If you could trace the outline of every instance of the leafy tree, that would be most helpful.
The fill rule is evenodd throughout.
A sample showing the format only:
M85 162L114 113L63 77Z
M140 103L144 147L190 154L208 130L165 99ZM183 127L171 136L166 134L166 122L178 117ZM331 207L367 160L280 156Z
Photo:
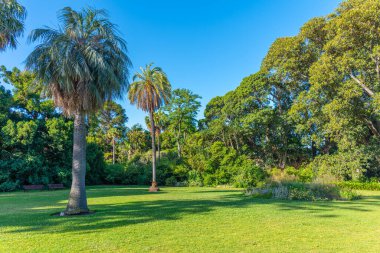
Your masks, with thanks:
M139 154L146 150L148 146L149 138L149 133L145 130L143 129L141 125L137 124L131 127L127 132L127 136L128 144L127 142L128 148L128 159L132 159L133 155Z
M43 98L43 87L41 83L35 82L35 74L29 71L22 71L17 68L13 68L12 71L7 70L3 65L0 70L0 76L2 76L5 83L11 84L14 88L13 89L13 99L14 101L13 106L16 111L31 119L44 118L51 118L56 114L54 106L53 101L48 99Z
M136 104L138 108L142 109L144 111L149 113L151 125L152 151L152 185L150 189L153 191L157 191L156 174L156 158L155 129L154 112L158 109L163 105L169 101L171 93L171 86L166 75L161 68L157 67L152 68L152 64L148 64L145 69L141 68L141 73L136 73L133 78L133 82L131 85L129 92L129 99L132 104Z
M17 38L23 34L24 28L24 21L26 17L26 9L15 0L0 0L0 51L4 51L8 47L12 48L16 48L17 44Z
M175 135L177 146L178 156L181 157L182 149L183 142L186 140L186 136L196 131L197 121L196 118L201 105L199 99L202 98L198 95L187 89L177 89L173 90L170 103L164 108L168 112L169 124L168 129L176 134Z
M158 111L154 113L154 119L156 132L155 133L157 141L157 145L158 159L159 161L161 158L161 133L166 129L168 122L168 118L166 114L162 111ZM145 120L146 125L149 130L150 132L151 130L150 118L146 117Z
M88 212L87 201L85 189L86 159L86 130L85 119L87 114L95 112L103 107L104 102L109 101L113 98L121 96L127 87L128 69L130 62L126 54L126 46L124 40L118 35L115 25L110 22L105 11L89 8L78 12L66 6L61 12L58 18L62 21L61 28L55 29L50 27L33 30L29 37L30 42L41 42L28 57L26 61L27 67L35 71L37 77L43 84L48 95L52 97L56 105L62 108L66 115L74 116L74 129L72 185L68 204L64 214L68 215Z
M103 108L90 118L90 126L89 135L99 140L98 144L102 145L106 144L106 146L112 146L112 163L115 164L116 158L116 150L117 152L116 144L119 143L121 138L125 135L126 129L125 125L128 119L122 106L113 101L109 101L104 104ZM104 149L108 151L108 148Z
M13 99L12 95L10 91L6 90L4 86L0 85L0 102L1 100L0 107L0 126L1 126L6 122L9 117L10 109L13 103Z

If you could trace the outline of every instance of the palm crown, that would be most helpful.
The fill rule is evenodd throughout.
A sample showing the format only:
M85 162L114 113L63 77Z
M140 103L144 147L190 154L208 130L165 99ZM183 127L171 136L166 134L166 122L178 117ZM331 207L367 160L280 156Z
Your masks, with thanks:
M138 108L139 108L147 112L153 112L159 108L164 104L168 103L171 93L171 86L166 75L160 67L152 67L153 63L146 65L146 68L141 68L141 73L136 73L133 77L133 82L130 87L129 94L129 98L132 104L136 104Z
M0 51L4 50L8 47L12 48L16 48L17 44L17 37L23 34L24 26L24 22L26 15L26 9L15 0L0 0Z
M53 97L56 105L62 108L67 115L74 112L89 113L101 108L104 102L121 96L128 86L128 68L131 64L126 54L126 43L118 34L116 27L108 21L106 12L103 10L87 9L77 12L66 6L59 15L63 27L56 29L48 27L34 30L29 37L30 42L40 41L41 42L27 58L26 63L28 68L35 70L37 77L45 83L47 95Z

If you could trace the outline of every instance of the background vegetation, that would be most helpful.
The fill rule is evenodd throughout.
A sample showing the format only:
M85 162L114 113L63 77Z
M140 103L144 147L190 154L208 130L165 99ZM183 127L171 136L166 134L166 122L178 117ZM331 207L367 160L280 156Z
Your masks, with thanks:
M251 187L262 186L278 177L301 182L314 182L328 179L335 182L351 181L362 182L371 181L374 186L380 177L380 142L379 96L380 84L380 3L376 0L350 0L344 2L331 14L325 17L313 18L302 26L298 35L277 39L272 45L262 63L260 71L244 78L238 87L223 96L213 98L206 106L203 118L199 119L200 96L187 89L174 89L168 104L154 113L156 146L158 154L157 169L157 184L201 186L230 185L238 187ZM0 191L11 191L24 184L70 183L71 177L72 143L73 121L63 117L62 112L54 107L52 101L45 98L39 85L34 84L34 74L16 69L8 70L3 67L1 71L2 80L14 87L11 92L0 86L0 125ZM107 102L99 112L89 115L87 119L87 170L86 179L88 184L151 184L151 134L140 125L126 127L128 118L123 108L117 102ZM358 189L367 189L359 183L339 183Z

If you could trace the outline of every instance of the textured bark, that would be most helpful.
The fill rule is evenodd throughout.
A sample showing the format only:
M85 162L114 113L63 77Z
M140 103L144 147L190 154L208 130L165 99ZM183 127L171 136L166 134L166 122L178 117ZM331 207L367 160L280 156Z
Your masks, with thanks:
M153 111L150 112L151 129L152 147L152 187L155 186L155 187L157 186L156 181L156 154L155 137L155 124L154 120Z
M75 113L74 122L73 154L72 169L72 184L70 192L69 199L65 213L67 215L85 213L89 211L87 204L87 201L85 185L86 163L86 136L85 115L81 113Z
M158 131L157 141L158 145L157 144L158 148L158 160L161 160L161 147L160 134L161 136L160 132L162 131Z

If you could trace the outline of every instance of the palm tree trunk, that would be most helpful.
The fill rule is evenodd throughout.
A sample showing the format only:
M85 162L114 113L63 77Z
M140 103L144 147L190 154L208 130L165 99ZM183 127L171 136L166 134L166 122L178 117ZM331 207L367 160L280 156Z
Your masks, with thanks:
M156 177L156 154L155 135L155 124L154 120L153 111L150 112L151 129L152 147L152 184L149 190L153 192L159 190L157 186Z
M158 131L158 135L157 138L158 146L157 144L158 148L158 159L160 162L161 156L161 148L160 135L160 131Z
M77 111L74 116L74 126L73 149L72 174L72 184L70 192L69 199L66 210L63 214L69 215L83 213L85 213L89 211L87 204L87 201L85 185L86 163L86 136L85 115Z

